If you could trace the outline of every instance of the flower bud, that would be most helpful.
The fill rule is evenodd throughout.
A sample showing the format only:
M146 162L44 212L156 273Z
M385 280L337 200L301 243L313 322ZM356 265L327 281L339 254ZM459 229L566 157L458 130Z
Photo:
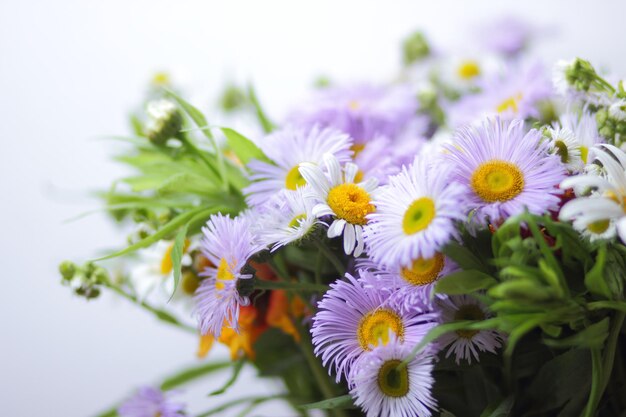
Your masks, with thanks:
M225 88L220 99L220 106L224 111L229 112L239 109L245 105L247 101L246 96L242 90L234 85L230 85Z
M77 269L75 264L72 262L67 260L62 262L59 266L59 271L65 281L70 281L74 278Z
M171 101L164 99L148 102L147 111L149 118L146 135L152 143L159 145L163 145L168 139L176 137L183 125L183 119L181 114L176 105Z
M418 31L413 34L407 38L404 42L403 46L404 64L409 65L426 57L430 54L430 48L428 43L423 33Z

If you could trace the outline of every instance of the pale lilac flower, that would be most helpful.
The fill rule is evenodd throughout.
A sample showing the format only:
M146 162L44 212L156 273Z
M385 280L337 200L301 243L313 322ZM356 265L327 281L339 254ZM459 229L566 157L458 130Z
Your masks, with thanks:
M548 153L548 144L541 142L541 135L537 130L526 131L522 120L506 122L497 117L485 119L479 127L468 126L458 130L453 144L445 146L449 152L445 157L453 167L452 181L465 187L465 199L468 209L475 209L471 221L483 226L487 221L495 223L528 210L531 213L540 215L558 208L560 202L558 185L565 177L565 170L558 157Z
M419 312L415 310L406 311L399 300L392 296L393 291L383 287L375 276L364 270L359 272L359 279L347 274L344 280L336 281L318 304L318 311L313 319L312 334L315 354L321 357L323 364L335 372L337 383L343 377L347 377L355 360L375 346L388 344L392 333L403 343L412 346L419 342L432 327L437 314L430 312Z
M504 340L504 336L501 332L494 330L458 330L458 331L446 333L438 339L438 343L444 348L449 346L446 354L446 358L453 354L458 365L462 359L471 364L472 359L479 361L479 352L489 352L495 354L497 348L501 347ZM484 320L493 316L484 304L477 300L467 295L460 295L437 298L434 303L439 307L441 324L456 321L479 321Z
M251 206L256 206L264 204L282 190L294 191L306 183L299 172L299 164L305 162L317 165L323 163L323 154L330 154L334 156L342 163L350 161L353 153L351 149L352 141L346 134L334 129L314 127L308 128L287 127L269 135L259 142L259 146L272 163L253 160L248 165L250 176L251 184L243 190L246 195L246 201Z
M355 399L355 404L363 409L367 417L430 417L438 404L431 393L435 381L433 375L435 357L431 349L427 348L421 351L402 368L398 369L398 365L411 355L411 346L401 342L391 335L389 344L378 346L371 351L363 354L361 358L356 362L351 372L349 380L350 394Z
M289 121L297 125L312 126L317 124L338 129L350 135L356 143L364 143L378 136L385 136L393 139L406 125L414 116L418 107L418 101L408 86L386 86L355 85L343 87L330 87L319 90L310 101L290 115Z
M165 393L158 389L151 387L143 387L138 390L136 394L121 405L117 411L120 417L185 417L184 411L185 405L171 400L171 392Z
M218 214L212 216L202 230L204 236L201 242L201 250L203 254L212 264L201 273L205 278L196 291L195 298L200 331L203 335L209 333L215 337L219 337L224 324L237 330L240 305L249 305L249 299L240 295L237 290L237 284L240 279L252 279L252 275L242 271L251 256L262 249L252 231L251 222L248 216L242 215L232 218Z
M465 193L462 186L450 181L450 168L430 163L425 155L415 160L408 168L404 167L401 173L389 179L389 184L381 188L373 202L377 210L368 215L369 222L365 229L364 236L368 249L368 255L376 262L387 267L410 267L413 262L419 258L431 258L456 235L455 221L464 220L469 210L462 199Z

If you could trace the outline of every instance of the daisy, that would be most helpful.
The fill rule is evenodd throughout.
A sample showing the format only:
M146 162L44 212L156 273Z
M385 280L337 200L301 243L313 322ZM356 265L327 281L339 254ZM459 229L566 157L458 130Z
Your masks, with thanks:
M504 339L502 333L494 330L457 330L459 331L446 333L437 340L444 348L450 346L446 354L446 358L454 354L457 365L462 360L466 360L471 364L472 358L479 361L479 352L485 352L496 353L496 349L501 347ZM441 323L447 323L455 321L474 320L479 321L492 317L486 306L477 300L467 295L461 295L459 296L450 296L436 299L435 302L440 310L440 317Z
M408 168L404 167L401 173L389 179L389 184L381 188L374 200L376 211L367 216L370 221L365 229L364 237L368 248L368 255L376 262L388 268L394 268L398 265L410 268L416 260L432 258L456 233L454 222L466 218L467 208L463 203L464 190L462 186L449 181L449 168L438 168L427 162L427 154L415 160Z
M602 168L599 175L592 174L569 177L561 183L561 188L565 189L572 188L576 190L593 190L585 195L578 193L579 197L566 203L562 208L559 215L560 220L573 220L573 227L583 232L593 240L613 238L617 232L623 242L626 242L626 153L613 145L603 144L594 149L595 160L601 164Z
M429 258L418 258L413 260L409 266L403 267L398 264L387 267L378 264L367 258L361 258L356 261L357 269L366 269L376 276L384 287L398 290L398 298L402 300L406 309L419 308L425 308L422 306L430 306L433 290L436 283L439 279L448 275L453 272L457 271L458 267L452 260L438 251L435 255Z
M319 90L310 101L291 115L289 119L294 124L304 126L312 126L317 124L338 129L348 134L358 143L364 143L379 135L394 138L414 116L417 110L418 102L411 89L405 86L388 86L355 85L342 87L331 87Z
M411 353L411 347L398 341L392 336L388 345L379 346L371 351L366 353L356 362L349 379L350 393L355 400L355 404L363 409L368 417L384 417L388 416L401 417L429 417L437 405L432 393L434 379L432 375L435 357L430 349L421 350L405 367L397 368Z
M300 240L310 233L314 227L319 222L313 212L314 201L306 197L306 187L300 187L292 192L285 190L281 192L260 210L258 220L253 225L255 231L258 236L260 242L265 246L272 246L271 251L274 251L281 247Z
M551 140L550 145L551 151L559 156L562 162L570 172L580 172L584 167L587 162L589 149L603 140L599 135L595 117L587 111L583 111L580 115L570 112L563 114L553 128L548 128L547 133Z
M337 383L342 377L347 377L354 361L364 353L370 351L372 347L389 343L391 333L402 342L412 346L419 342L432 326L436 316L431 312L406 311L395 297L391 297L393 291L382 286L375 276L367 271L361 270L358 279L346 273L345 280L339 280L332 284L330 289L318 304L318 312L313 318L313 325L311 331L315 354L321 357L323 364L336 372Z
M134 396L126 401L118 408L117 412L120 417L183 417L187 414L184 413L185 404L174 402L170 399L171 393L164 393L158 389L151 387L141 387Z
M399 170L394 161L392 151L393 147L391 141L387 138L379 136L364 144L354 145L353 148L355 154L353 158L354 162L359 168L355 178L356 183L362 181L363 179L376 178L380 184L385 183L390 175L394 174Z
M242 270L251 256L261 249L251 231L251 222L247 216L239 216L234 219L218 214L212 216L202 230L204 236L201 242L201 249L204 256L213 264L206 267L200 275L206 277L196 291L195 299L200 331L203 335L209 333L215 337L219 337L223 327L226 323L232 328L237 329L240 305L249 305L249 298L239 295L237 288L239 280L252 278L251 274L242 273Z
M171 294L174 289L173 270L173 263L170 255L174 245L174 242L162 240L148 248L138 251L139 261L130 271L129 278L136 295L141 299L145 298L153 292L156 288L161 287L166 294ZM181 266L189 266L193 263L190 254L190 243L186 241L183 250L183 256L181 262Z
M453 165L453 174L452 181L463 185L466 190L466 199L471 207L475 208L472 219L477 224L484 224L488 220L494 223L523 212L527 209L531 213L540 215L548 211L557 209L560 202L558 185L565 176L565 170L558 157L548 153L548 145L541 142L541 134L534 129L525 134L523 121L518 119L508 123L496 117L484 120L480 126L460 128L457 132L454 144L445 146L448 152L444 157Z
M521 20L514 16L505 16L481 26L480 37L484 45L490 50L503 55L510 57L516 56L526 48L534 35L534 31L527 22Z
M483 78L479 81L480 93L466 95L457 102L449 106L450 113L449 117L451 126L456 127L471 123L480 117L499 115L503 118L509 120L516 118L523 119L530 117L539 118L538 104L543 100L548 99L552 93L552 86L549 80L545 75L542 66L536 64L517 68L510 67L503 73Z
M325 154L324 159L328 175L318 166L311 164L301 164L300 171L302 176L311 187L311 195L319 203L313 207L313 212L318 218L330 215L334 217L333 221L329 227L327 234L329 238L337 237L343 234L343 246L345 254L352 254L357 258L364 250L363 227L368 221L366 216L374 210L371 194L376 188L378 182L376 178L371 178L364 182L354 184L355 178L358 172L358 167L352 163L347 163L342 171L339 161L332 154Z
M323 155L327 153L335 156L341 163L349 161L352 155L350 148L352 144L351 140L347 135L336 130L314 126L308 129L288 127L280 131L273 133L262 140L259 145L267 157L271 160L273 164L254 160L249 163L250 176L251 184L243 190L246 195L246 201L251 206L257 206L266 202L283 189L293 191L307 183L298 171L299 163L307 162L315 165L322 164Z

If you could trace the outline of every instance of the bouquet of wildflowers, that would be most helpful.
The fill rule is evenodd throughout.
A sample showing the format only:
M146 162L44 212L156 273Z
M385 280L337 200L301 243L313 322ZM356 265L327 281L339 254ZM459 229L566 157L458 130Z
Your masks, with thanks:
M519 22L508 21L491 28L487 48L477 55L453 56L434 49L419 32L404 43L405 66L394 81L386 85L321 83L310 99L296 104L281 123L272 122L251 88L228 87L221 101L230 120L257 120L246 132L214 125L162 77L155 81L143 112L132 116L134 134L119 161L134 168L134 174L117 182L101 196L114 220L136 225L125 248L80 266L67 260L60 265L63 283L88 300L110 290L170 325L197 334L198 366L180 371L157 386L144 386L102 416L165 417L224 415L246 415L266 401L286 401L298 416L372 417L455 416L619 416L626 410L626 337L624 333L626 258L626 97L623 82L580 58L555 64L551 75L526 52L534 33ZM219 395L231 387L243 367L256 367L259 377L282 381L280 394L220 402ZM213 393L204 413L191 414L171 390L200 379L224 377L224 386ZM215 342L228 346L232 359L224 362L209 359Z

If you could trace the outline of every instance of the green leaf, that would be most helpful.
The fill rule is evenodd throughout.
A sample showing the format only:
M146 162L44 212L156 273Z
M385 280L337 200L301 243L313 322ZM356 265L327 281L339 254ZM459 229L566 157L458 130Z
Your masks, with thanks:
M443 249L443 253L454 261L460 267L465 270L475 270L483 272L488 272L488 269L481 259L475 255L466 247L458 243L454 242L449 244Z
M181 214L177 216L153 234L132 245L122 250L93 260L94 262L113 258L131 253L139 249L147 247L161 239L166 237L175 231L180 227L195 217L199 216L203 216L207 219L210 214L216 213L216 208L208 208L200 207Z
M222 412L230 408L239 406L246 403L251 404L260 404L264 402L270 401L275 399L288 398L288 396L284 394L278 394L280 395L264 396L254 396L239 398L227 402L209 410L202 413L196 415L195 417L208 417Z
M600 296L611 299L611 291L605 280L604 272L607 252L606 246L601 246L599 249L595 264L589 272L585 276L584 282L586 287L592 294Z
M513 279L504 282L492 287L488 290L488 295L494 298L503 299L516 299L538 301L547 301L555 298L554 290L550 288L543 286L538 282L531 279Z
M510 417L512 409L515 401L513 396L509 396L500 401L495 407L489 406L484 410L480 417Z
M233 129L227 128L221 128L221 130L224 134L230 147L242 163L245 165L253 159L268 162L270 162L263 152L252 141Z
M268 133L274 130L275 126L269 119L260 104L253 86L251 84L248 88L248 94L250 101L253 105L255 109L257 117L265 133Z
M214 362L191 367L183 370L163 380L160 386L162 390L166 391L185 384L209 374L216 372L231 366L233 364L229 361L225 361L221 362Z
M344 395L341 396L309 404L300 405L299 408L306 410L317 409L345 409L354 407L351 395Z
M559 348L573 347L580 348L601 348L609 334L609 318L607 317L601 321L587 327L583 330L569 337L561 339L545 339L544 343L549 346Z
M304 282L296 282L274 281L256 280L254 285L256 289L267 289L280 290L291 291L314 292L326 292L329 288L329 286L321 284L316 284Z
M239 375L246 361L245 357L235 362L233 368L233 372L231 376L224 385L220 388L208 394L210 396L216 396L222 394L236 382Z
M494 278L482 272L475 270L465 270L450 274L438 280L435 286L435 291L438 293L442 293L451 295L468 294L478 290L489 288L498 283Z

